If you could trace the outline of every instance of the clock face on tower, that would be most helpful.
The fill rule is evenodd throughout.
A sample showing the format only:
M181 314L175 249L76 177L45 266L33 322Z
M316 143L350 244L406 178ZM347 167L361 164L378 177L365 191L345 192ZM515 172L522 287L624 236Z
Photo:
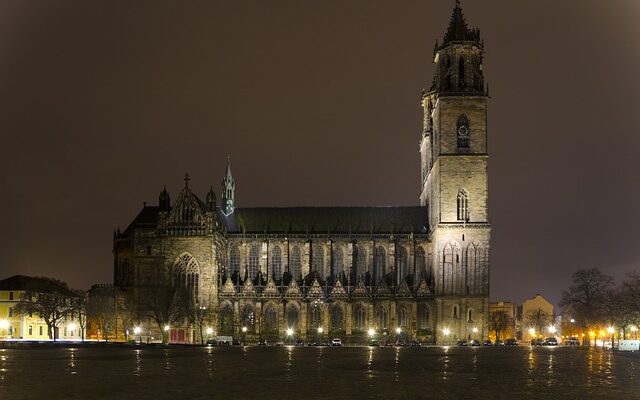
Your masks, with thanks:
M461 137L468 137L468 130L467 126L463 125L461 125L458 129L458 135Z

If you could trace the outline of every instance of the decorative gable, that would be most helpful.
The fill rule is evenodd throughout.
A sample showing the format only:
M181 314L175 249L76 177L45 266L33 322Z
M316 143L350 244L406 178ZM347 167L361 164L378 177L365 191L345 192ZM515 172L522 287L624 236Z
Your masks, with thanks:
M309 297L321 297L325 294L317 278L314 278L314 280L307 293Z
M409 297L412 295L411 291L406 282L406 280L403 280L398 288L396 292L396 296L401 297Z
M301 292L299 287L295 279L292 279L286 291L286 294L289 295L299 295Z
M416 292L417 297L418 296L427 296L432 294L432 293L425 279L423 278Z
M337 280L331 292L332 297L345 297L348 295L345 289L340 280Z
M266 285L263 293L266 294L279 294L278 288L273 280L274 279L269 278L269 280Z
M360 277L359 279L352 293L353 293L354 296L364 296L368 295L368 291L362 279Z
M248 294L254 294L255 292L255 288L251 280L246 280L244 284L244 286L242 292Z
M187 235L206 234L206 220L202 202L195 196L186 183L185 186L180 193L169 215L167 222L167 230L177 235ZM185 181L188 183L188 179Z
M227 279L222 289L222 294L228 295L232 295L236 293L236 290L231 278L227 278Z

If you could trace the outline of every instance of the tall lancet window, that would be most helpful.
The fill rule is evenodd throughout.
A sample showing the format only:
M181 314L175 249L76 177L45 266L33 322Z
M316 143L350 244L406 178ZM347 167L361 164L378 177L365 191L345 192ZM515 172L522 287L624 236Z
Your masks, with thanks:
M469 121L467 116L463 114L458 117L457 124L457 148L469 148L470 142L470 136Z
M469 221L468 196L466 190L460 190L458 194L457 201L457 219L461 221Z

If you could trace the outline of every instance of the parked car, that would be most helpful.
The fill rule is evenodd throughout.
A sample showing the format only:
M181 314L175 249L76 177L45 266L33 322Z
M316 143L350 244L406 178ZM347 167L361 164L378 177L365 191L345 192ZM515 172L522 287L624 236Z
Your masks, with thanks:
M304 347L304 341L300 339L296 339L294 344L295 344L296 347Z
M481 346L481 343L477 340L470 340L468 344L469 346L476 347Z
M422 345L422 343L421 342L416 340L417 341L414 341L410 342L410 346L413 347L421 347Z
M581 344L579 339L576 337L569 337L565 342L564 344L570 346L578 346Z
M505 346L518 346L518 341L514 338L510 338L505 341Z
M331 342L331 346L342 346L342 342L340 338L333 338Z
M395 345L399 347L403 347L407 346L407 343L405 341L401 340L395 343Z
M530 341L531 346L541 346L545 345L545 343L543 339L539 338L535 338Z
M264 339L260 339L258 342L258 346L267 346L267 341Z
M549 346L556 346L558 345L558 341L557 338L553 337L549 337L544 340L544 345Z
M483 346L492 346L493 344L491 340L486 340L483 342Z
M503 346L506 344L501 340L497 340L494 342L494 346Z
M376 340L372 340L374 339L370 340L369 339L368 346L371 346L376 347L380 346L380 342Z
M466 347L468 344L466 340L461 339L457 341L457 346Z

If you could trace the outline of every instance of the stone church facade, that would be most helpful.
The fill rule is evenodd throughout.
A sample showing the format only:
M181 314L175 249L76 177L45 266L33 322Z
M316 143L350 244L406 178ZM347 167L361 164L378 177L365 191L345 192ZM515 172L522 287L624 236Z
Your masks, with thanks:
M421 178L419 205L404 207L316 207L250 208L235 207L235 181L228 160L219 205L212 187L202 200L189 188L189 177L173 203L166 188L160 193L158 206L145 205L126 230L114 235L114 280L116 287L127 290L161 281L188 286L201 306L216 309L215 334L255 339L287 340L288 333L305 340L339 337L346 341L363 342L373 332L377 340L419 340L430 343L451 343L459 339L484 339L488 337L490 238L487 172L487 99L482 68L483 44L478 31L467 26L457 1L443 42L434 47L435 72L431 88L423 93L424 128L420 136ZM188 332L170 336L173 341L192 341L196 336Z

